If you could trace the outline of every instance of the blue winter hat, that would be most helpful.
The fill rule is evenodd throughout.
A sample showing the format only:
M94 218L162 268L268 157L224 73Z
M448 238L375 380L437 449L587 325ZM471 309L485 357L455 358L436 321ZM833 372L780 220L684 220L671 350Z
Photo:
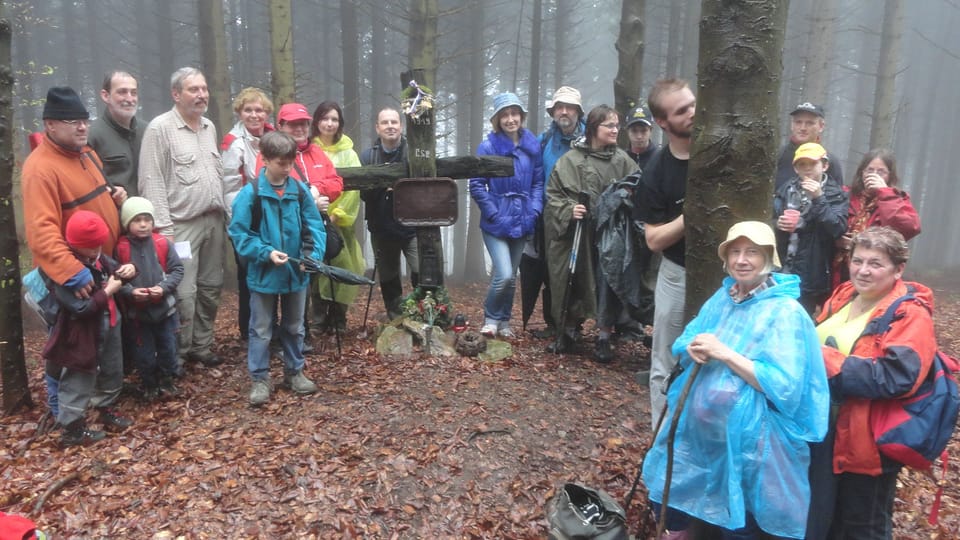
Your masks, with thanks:
M494 97L494 112L490 119L492 123L501 111L506 108L512 106L518 107L524 116L527 112L517 95L510 92L505 92Z

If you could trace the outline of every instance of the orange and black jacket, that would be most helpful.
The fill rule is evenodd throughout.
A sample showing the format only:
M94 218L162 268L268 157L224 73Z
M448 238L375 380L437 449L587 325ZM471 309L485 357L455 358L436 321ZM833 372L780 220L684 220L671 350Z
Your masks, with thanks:
M932 365L937 348L932 316L933 294L929 288L921 284L897 280L891 292L875 306L871 320L880 318L893 301L908 293L908 284L914 291L915 300L901 302L888 328L871 331L871 323L854 344L849 356L829 346L822 347L833 400L841 402L836 423L836 438L834 446L833 465L835 473L848 472L876 476L884 472L879 452L870 427L870 415L874 403L881 400L902 398L913 394L925 379ZM817 319L818 324L830 317L855 298L856 292L849 281L838 286Z

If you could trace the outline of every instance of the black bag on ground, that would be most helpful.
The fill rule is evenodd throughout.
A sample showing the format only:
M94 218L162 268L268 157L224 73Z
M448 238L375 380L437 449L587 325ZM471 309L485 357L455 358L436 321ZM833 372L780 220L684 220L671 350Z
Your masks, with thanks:
M615 500L602 490L595 490L576 483L566 483L547 504L548 538L552 540L584 540L589 539L612 540L628 540L628 533L625 523L625 511Z

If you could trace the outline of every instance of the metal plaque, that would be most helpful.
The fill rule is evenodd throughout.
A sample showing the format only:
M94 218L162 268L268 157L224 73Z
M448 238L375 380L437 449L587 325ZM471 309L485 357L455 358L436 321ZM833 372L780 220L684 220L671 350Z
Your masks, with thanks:
M457 187L456 182L450 178L407 178L398 180L394 185L394 217L398 223L408 226L426 227L437 226L446 226L454 224L458 220Z

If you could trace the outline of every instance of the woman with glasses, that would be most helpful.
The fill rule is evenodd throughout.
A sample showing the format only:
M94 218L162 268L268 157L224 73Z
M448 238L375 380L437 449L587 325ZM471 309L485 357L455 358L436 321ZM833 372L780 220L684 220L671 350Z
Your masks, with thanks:
M849 268L851 240L854 236L872 226L887 226L897 231L908 241L922 232L918 214L911 202L909 195L898 187L899 182L894 155L889 149L873 149L865 154L856 171L850 191L847 233L838 242L837 254L834 260L834 287L849 279Z
M627 153L616 146L620 127L618 111L606 105L598 105L587 114L585 136L572 144L571 149L559 159L546 184L546 205L544 213L544 227L551 294L554 299L552 316L559 325L565 306L567 314L557 340L547 351L554 352L571 352L576 339L579 323L586 319L598 317L598 288L601 292L600 305L604 307L606 284L597 282L597 245L595 239L596 209L601 194L608 186L635 171L637 166ZM612 309L601 309L597 323L599 334L596 343L596 361L609 362L614 358L609 339L613 323L607 315L619 313ZM570 291L566 292L569 277L568 264L571 252L575 247L578 251L575 277ZM582 222L580 245L573 246L578 222Z

